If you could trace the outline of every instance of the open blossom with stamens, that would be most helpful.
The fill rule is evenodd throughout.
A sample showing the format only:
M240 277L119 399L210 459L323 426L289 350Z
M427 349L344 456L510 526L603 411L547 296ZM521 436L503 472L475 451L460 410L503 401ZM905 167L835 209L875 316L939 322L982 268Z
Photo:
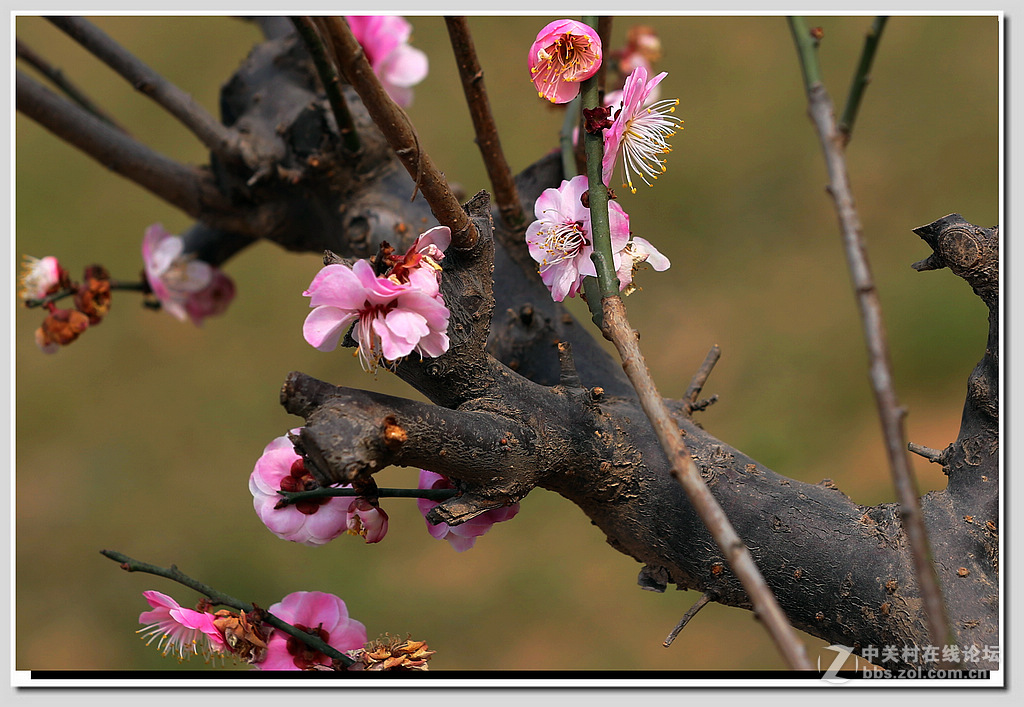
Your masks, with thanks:
M427 75L429 66L426 53L407 44L413 28L402 16L345 16L346 21L365 52L374 72L379 78L386 91L396 103L404 107L411 105L413 97L412 87L422 81Z
M671 151L667 139L674 134L682 121L672 115L679 100L674 99L658 101L647 105L651 94L668 73L662 72L648 82L646 69L639 65L627 78L623 88L621 103L613 111L613 126L605 131L602 179L607 184L611 178L618 153L622 151L624 185L635 193L633 178L634 173L648 185L667 169L661 156Z
M645 262L657 271L663 271L669 268L671 264L668 258L661 253L648 240L638 237L633 237L621 252L621 261L618 267L617 274L622 290L627 294L631 293L635 288L632 283L634 270L641 264Z
M541 97L558 104L569 102L579 94L580 82L592 76L600 67L602 56L602 45L597 31L584 23L567 19L550 22L538 34L530 50L528 60L532 80Z
M478 537L488 532L495 523L512 519L519 512L519 503L508 506L490 510L460 525L452 526L442 522L434 525L427 521L428 532L435 538L447 540L458 553L472 548ZM421 489L449 489L453 487L449 480L443 475L421 469L418 486ZM426 517L427 513L439 503L436 501L421 498L416 501L420 512Z
M210 654L223 652L226 646L223 636L214 624L214 615L181 607L174 599L160 592L150 590L142 593L153 610L140 613L139 622L146 625L138 631L147 641L147 645L159 637L158 648L165 654L176 652L180 660L199 654L209 658Z
M364 498L359 497L351 499L347 513L347 532L353 535L362 536L368 544L380 542L386 535L388 528L388 516L383 509Z
M168 233L161 224L155 224L146 229L142 248L146 279L152 292L160 302L163 309L182 321L190 319L199 327L205 317L223 313L235 294L234 285L229 277L213 266L184 253L184 242L182 237Z
M268 612L277 618L317 637L340 652L362 649L367 640L366 628L362 623L350 618L345 602L337 596L319 591L299 591L285 596L281 601L270 606ZM254 666L261 670L310 670L322 666L331 666L333 659L280 630L273 630L267 642L266 657Z
M591 217L589 208L583 206L581 199L588 186L586 176L580 175L568 181L563 181L560 187L546 189L537 200L535 206L536 220L527 228L526 239L531 257L540 264L540 275L555 301L575 296L586 276L596 276L596 268L591 258L594 249L591 231ZM615 201L609 201L609 220L612 250L615 255L615 269L619 267L620 253L629 239L629 217Z
M447 329L450 314L439 291L441 268L438 262L452 239L448 227L436 227L421 235L405 255L394 257L388 271L378 276L369 260L359 260L352 265L330 264L321 269L303 295L309 297L313 310L304 321L303 334L309 344L322 351L334 350L349 326L353 324L352 337L358 345L358 354L364 370L375 370L381 359L392 363L414 352L426 357L438 357L449 349Z

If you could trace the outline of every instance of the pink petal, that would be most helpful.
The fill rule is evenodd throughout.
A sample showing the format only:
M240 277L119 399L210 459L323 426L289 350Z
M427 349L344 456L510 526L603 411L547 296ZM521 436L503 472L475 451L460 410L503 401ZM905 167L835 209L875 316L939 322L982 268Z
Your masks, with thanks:
M306 318L303 325L303 335L306 341L315 348L322 351L333 351L338 345L341 337L350 325L357 317L356 313L329 306L321 306L313 310Z

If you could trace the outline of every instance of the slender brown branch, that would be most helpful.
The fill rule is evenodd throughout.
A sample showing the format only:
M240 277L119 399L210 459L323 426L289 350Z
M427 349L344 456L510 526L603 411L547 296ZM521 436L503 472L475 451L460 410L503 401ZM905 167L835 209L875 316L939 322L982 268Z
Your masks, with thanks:
M33 67L48 79L76 103L100 119L127 134L127 130L112 117L95 104L87 95L65 76L61 70L55 67L33 49L19 39L16 42L16 56Z
M290 18L303 41L312 58L335 117L344 147L350 153L357 153L360 147L359 136L341 88L341 81L333 62L333 57L329 54L315 22L312 18L303 16Z
M419 139L405 111L392 100L373 71L365 53L346 22L337 16L323 19L339 68L359 95L370 115L418 186L439 223L452 229L452 244L459 249L471 248L478 240L478 232L447 183L443 173L438 170L429 156L420 148Z
M843 146L845 138L836 125L833 104L820 78L816 53L802 38L807 29L801 18L789 18L804 73L810 116L819 136L829 177L828 191L834 202L845 252L860 312L868 350L870 378L875 397L891 472L926 614L931 640L936 645L948 644L953 641L924 523L919 496L905 445L904 422L905 411L899 403L894 388L887 338L878 295L869 264L861 226L849 183Z
M662 645L666 648L670 647L678 635L695 615L705 606L712 601L713 597L710 593L703 593L697 601L683 616L676 626L670 633L664 641Z
M95 26L83 18L51 16L46 18L132 84L134 88L154 100L182 123L210 150L225 159L236 158L241 155L242 146L239 134L234 130L225 126L185 92L165 79Z
M445 17L446 24L475 131L478 144L502 219L511 231L524 226L524 216L513 174L503 152L484 82L484 73L480 65L467 21L465 17ZM515 245L522 247L522 239L516 239Z
M603 298L605 335L617 347L624 370L635 388L642 408L649 418L669 462L671 473L684 489L691 504L713 537L749 597L757 616L768 631L776 646L791 669L810 670L811 666L803 645L755 563L749 549L738 535L716 499L710 492L684 442L680 431L663 399L655 387L639 347L637 333L629 326L621 298L614 296Z
M208 174L196 168L180 164L154 151L69 101L63 99L19 70L16 74L16 109L54 134L120 175L129 179L193 217L232 231L249 232L244 217L232 215L231 205L219 191Z

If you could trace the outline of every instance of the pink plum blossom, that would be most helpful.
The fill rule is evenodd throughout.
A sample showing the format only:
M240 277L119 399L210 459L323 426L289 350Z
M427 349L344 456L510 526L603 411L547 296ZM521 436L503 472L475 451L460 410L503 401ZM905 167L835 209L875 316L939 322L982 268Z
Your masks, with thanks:
M209 655L225 651L226 644L219 630L215 627L213 614L193 610L181 607L174 599L160 592L150 590L142 593L153 610L140 613L139 622L146 625L137 632L147 639L147 646L159 636L158 649L162 649L163 655L174 652L182 659L198 654Z
M657 271L667 270L671 264L668 258L661 253L650 243L645 239L634 236L626 245L621 254L621 259L617 272L621 287L627 294L632 291L633 287L632 283L634 270L642 263L646 263Z
M348 530L348 512L352 499L341 497L325 498L291 504L278 508L278 504L282 499L279 490L298 491L314 488L319 485L304 467L302 457L295 452L292 442L286 435L270 441L257 461L249 480L249 489L253 496L253 505L258 516L271 532L283 539L311 546L323 545Z
M223 313L235 295L234 284L227 275L205 262L185 253L183 239L166 231L161 224L154 224L147 228L143 241L142 248L146 279L152 292L160 302L163 309L182 321L190 319L199 327L205 317Z
M429 66L426 54L408 44L413 27L401 16L345 16L346 20L367 56L372 68L387 92L395 102L404 107L411 105L413 97L412 87L422 81L427 75Z
M602 45L597 31L586 24L574 20L562 19L549 23L538 34L529 51L528 62L532 80L540 96L556 104L568 103L579 94L581 81L591 77L600 67L602 56Z
M593 251L590 210L582 205L581 198L587 187L587 177L580 175L568 181L563 181L560 187L546 189L537 200L535 206L536 220L527 228L526 239L531 257L540 264L540 275L555 301L575 296L586 276L596 276L596 268L591 258ZM609 222L615 269L619 268L621 252L629 239L629 217L616 201L609 201Z
M449 349L447 329L450 314L439 291L441 268L438 263L450 241L450 228L436 227L421 235L405 255L392 258L392 266L382 275L378 276L369 260L358 260L353 265L331 264L321 269L303 295L311 298L310 305L313 309L304 322L303 335L309 344L322 351L334 350L349 326L354 324L352 336L358 345L358 354L363 368L373 371L382 359L390 364L414 352L426 357L438 357Z
M646 68L639 66L627 78L623 88L621 101L613 111L613 124L604 133L604 155L602 163L602 179L607 185L611 178L618 153L622 152L624 180L623 186L635 193L632 177L634 172L648 185L667 169L660 156L672 151L666 139L674 134L682 121L672 115L678 102L675 98L649 103L653 92L668 73L662 72L648 82Z
M66 275L60 265L57 258L53 256L47 256L41 259L26 255L23 259L22 272L19 278L19 295L24 301L41 299L58 290L62 280L66 279Z
M478 537L488 532L495 523L512 519L519 512L519 502L508 506L490 510L472 519L454 527L442 522L434 525L426 521L428 531L434 538L447 540L458 553L472 548ZM454 487L445 476L421 469L418 488L423 489L449 489ZM420 512L426 517L427 513L439 503L436 501L421 498L416 501Z
M368 640L364 624L350 618L345 602L332 594L315 591L307 592L302 591L289 594L279 602L270 606L267 612L283 621L317 636L329 645L341 652L359 650ZM280 630L274 630L270 635L264 660L255 666L261 670L308 670L317 665L331 665L332 659Z

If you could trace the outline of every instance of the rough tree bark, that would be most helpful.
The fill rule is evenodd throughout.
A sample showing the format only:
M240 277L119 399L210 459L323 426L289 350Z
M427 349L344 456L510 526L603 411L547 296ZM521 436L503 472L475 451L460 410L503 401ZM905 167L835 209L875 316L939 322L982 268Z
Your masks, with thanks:
M495 245L494 228L503 228L482 192L465 205L482 236L473 248L449 253L443 264L442 292L452 313L449 352L435 359L401 361L394 372L433 403L422 403L334 385L296 372L288 376L279 395L283 406L306 422L294 440L321 483L356 482L373 488L372 475L390 464L425 468L451 477L462 494L434 508L431 519L457 525L491 508L516 502L538 486L558 493L579 506L606 535L610 545L640 562L639 584L660 592L670 584L707 593L725 605L750 608L746 595L668 469L667 461L620 367L581 324L555 302L520 254ZM210 219L197 207L197 225L185 236L190 250L217 265L261 238L294 250L369 257L385 239L400 249L433 224L430 211L393 155L352 91L345 92L359 129L363 149L353 158L344 157L334 119L302 44L278 22L224 87L222 95L222 120L261 146L259 165L211 157L211 174L220 196ZM827 480L815 485L785 478L702 429L686 401L671 401L681 432L704 478L748 547L793 625L826 641L855 647L929 643L897 504L857 505ZM955 638L960 644L999 645L998 624L998 325L998 230L975 227L954 214L915 230L934 252L915 266L916 270L948 268L967 281L990 309L986 354L970 377L958 439L932 458L950 478L947 489L923 497L923 510ZM540 193L563 179L557 157L541 160L516 179L526 212ZM33 117L48 126L47 110L61 110L46 103ZM971 667L999 667L983 661Z

